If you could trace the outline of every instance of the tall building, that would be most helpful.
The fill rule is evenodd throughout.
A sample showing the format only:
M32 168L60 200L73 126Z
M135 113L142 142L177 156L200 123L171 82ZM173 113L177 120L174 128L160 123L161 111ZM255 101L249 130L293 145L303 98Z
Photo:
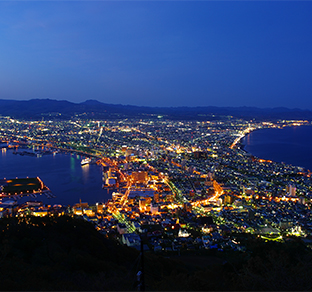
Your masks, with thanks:
M286 189L286 190L288 194L289 195L293 197L297 196L296 195L296 187L290 184Z

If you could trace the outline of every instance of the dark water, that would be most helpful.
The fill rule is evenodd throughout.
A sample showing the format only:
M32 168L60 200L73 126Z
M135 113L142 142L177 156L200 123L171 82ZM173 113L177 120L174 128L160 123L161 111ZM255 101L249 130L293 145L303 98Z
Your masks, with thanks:
M265 129L252 132L243 139L244 149L250 153L260 158L267 159L278 162L282 162L296 166L300 166L312 170L312 126L302 126L298 127L288 127L281 129Z
M102 189L102 180L101 167L93 164L81 166L82 157L75 154L68 154L44 155L41 157L14 155L12 150L2 149L0 156L0 178L12 178L39 177L50 189L57 198L49 199L44 195L38 196L36 200L42 201L46 204L51 204L73 205L79 202L79 200L93 204L97 202L106 202L111 196L106 190ZM28 197L26 198L29 200L35 200ZM25 201L24 197L20 202Z

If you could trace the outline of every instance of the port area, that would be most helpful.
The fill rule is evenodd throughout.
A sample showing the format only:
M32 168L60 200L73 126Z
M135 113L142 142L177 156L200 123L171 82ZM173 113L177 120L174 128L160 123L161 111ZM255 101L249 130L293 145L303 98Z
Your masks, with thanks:
M45 194L49 198L55 197L50 190L42 181L39 177L34 178L26 178L4 179L0 179L0 198L3 199L8 198L12 198L15 200L19 199L24 196L30 196L34 198L38 195Z

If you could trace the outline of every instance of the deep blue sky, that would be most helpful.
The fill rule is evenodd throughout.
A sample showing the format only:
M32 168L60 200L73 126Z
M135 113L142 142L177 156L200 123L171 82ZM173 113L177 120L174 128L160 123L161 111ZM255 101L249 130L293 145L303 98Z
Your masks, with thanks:
M80 102L90 99L96 99L102 102L154 106L242 106L273 107L283 106L294 108L312 109L312 1L282 1L152 1L48 1L0 2L0 99L21 99L47 98Z

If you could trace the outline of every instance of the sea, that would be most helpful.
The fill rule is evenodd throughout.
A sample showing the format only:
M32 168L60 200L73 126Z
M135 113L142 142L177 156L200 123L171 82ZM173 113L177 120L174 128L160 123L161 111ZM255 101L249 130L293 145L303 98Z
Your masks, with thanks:
M38 195L35 199L28 196L19 200L20 203L37 200L49 205L59 204L67 206L68 205L72 206L80 201L87 202L91 205L97 203L104 203L111 198L111 190L102 189L102 171L101 166L94 164L81 165L81 160L85 157L75 154L71 154L59 153L55 155L51 154L47 154L40 157L34 156L14 154L12 149L8 149L2 148L0 156L0 179L4 178L8 179L32 177L39 177L50 190L54 194L55 198L48 198L44 195Z
M278 162L283 162L295 166L299 166L312 171L312 126L295 126L291 127L285 127L281 129L274 128L257 130L252 132L243 138L242 142L244 146L244 150L259 158L266 159Z

